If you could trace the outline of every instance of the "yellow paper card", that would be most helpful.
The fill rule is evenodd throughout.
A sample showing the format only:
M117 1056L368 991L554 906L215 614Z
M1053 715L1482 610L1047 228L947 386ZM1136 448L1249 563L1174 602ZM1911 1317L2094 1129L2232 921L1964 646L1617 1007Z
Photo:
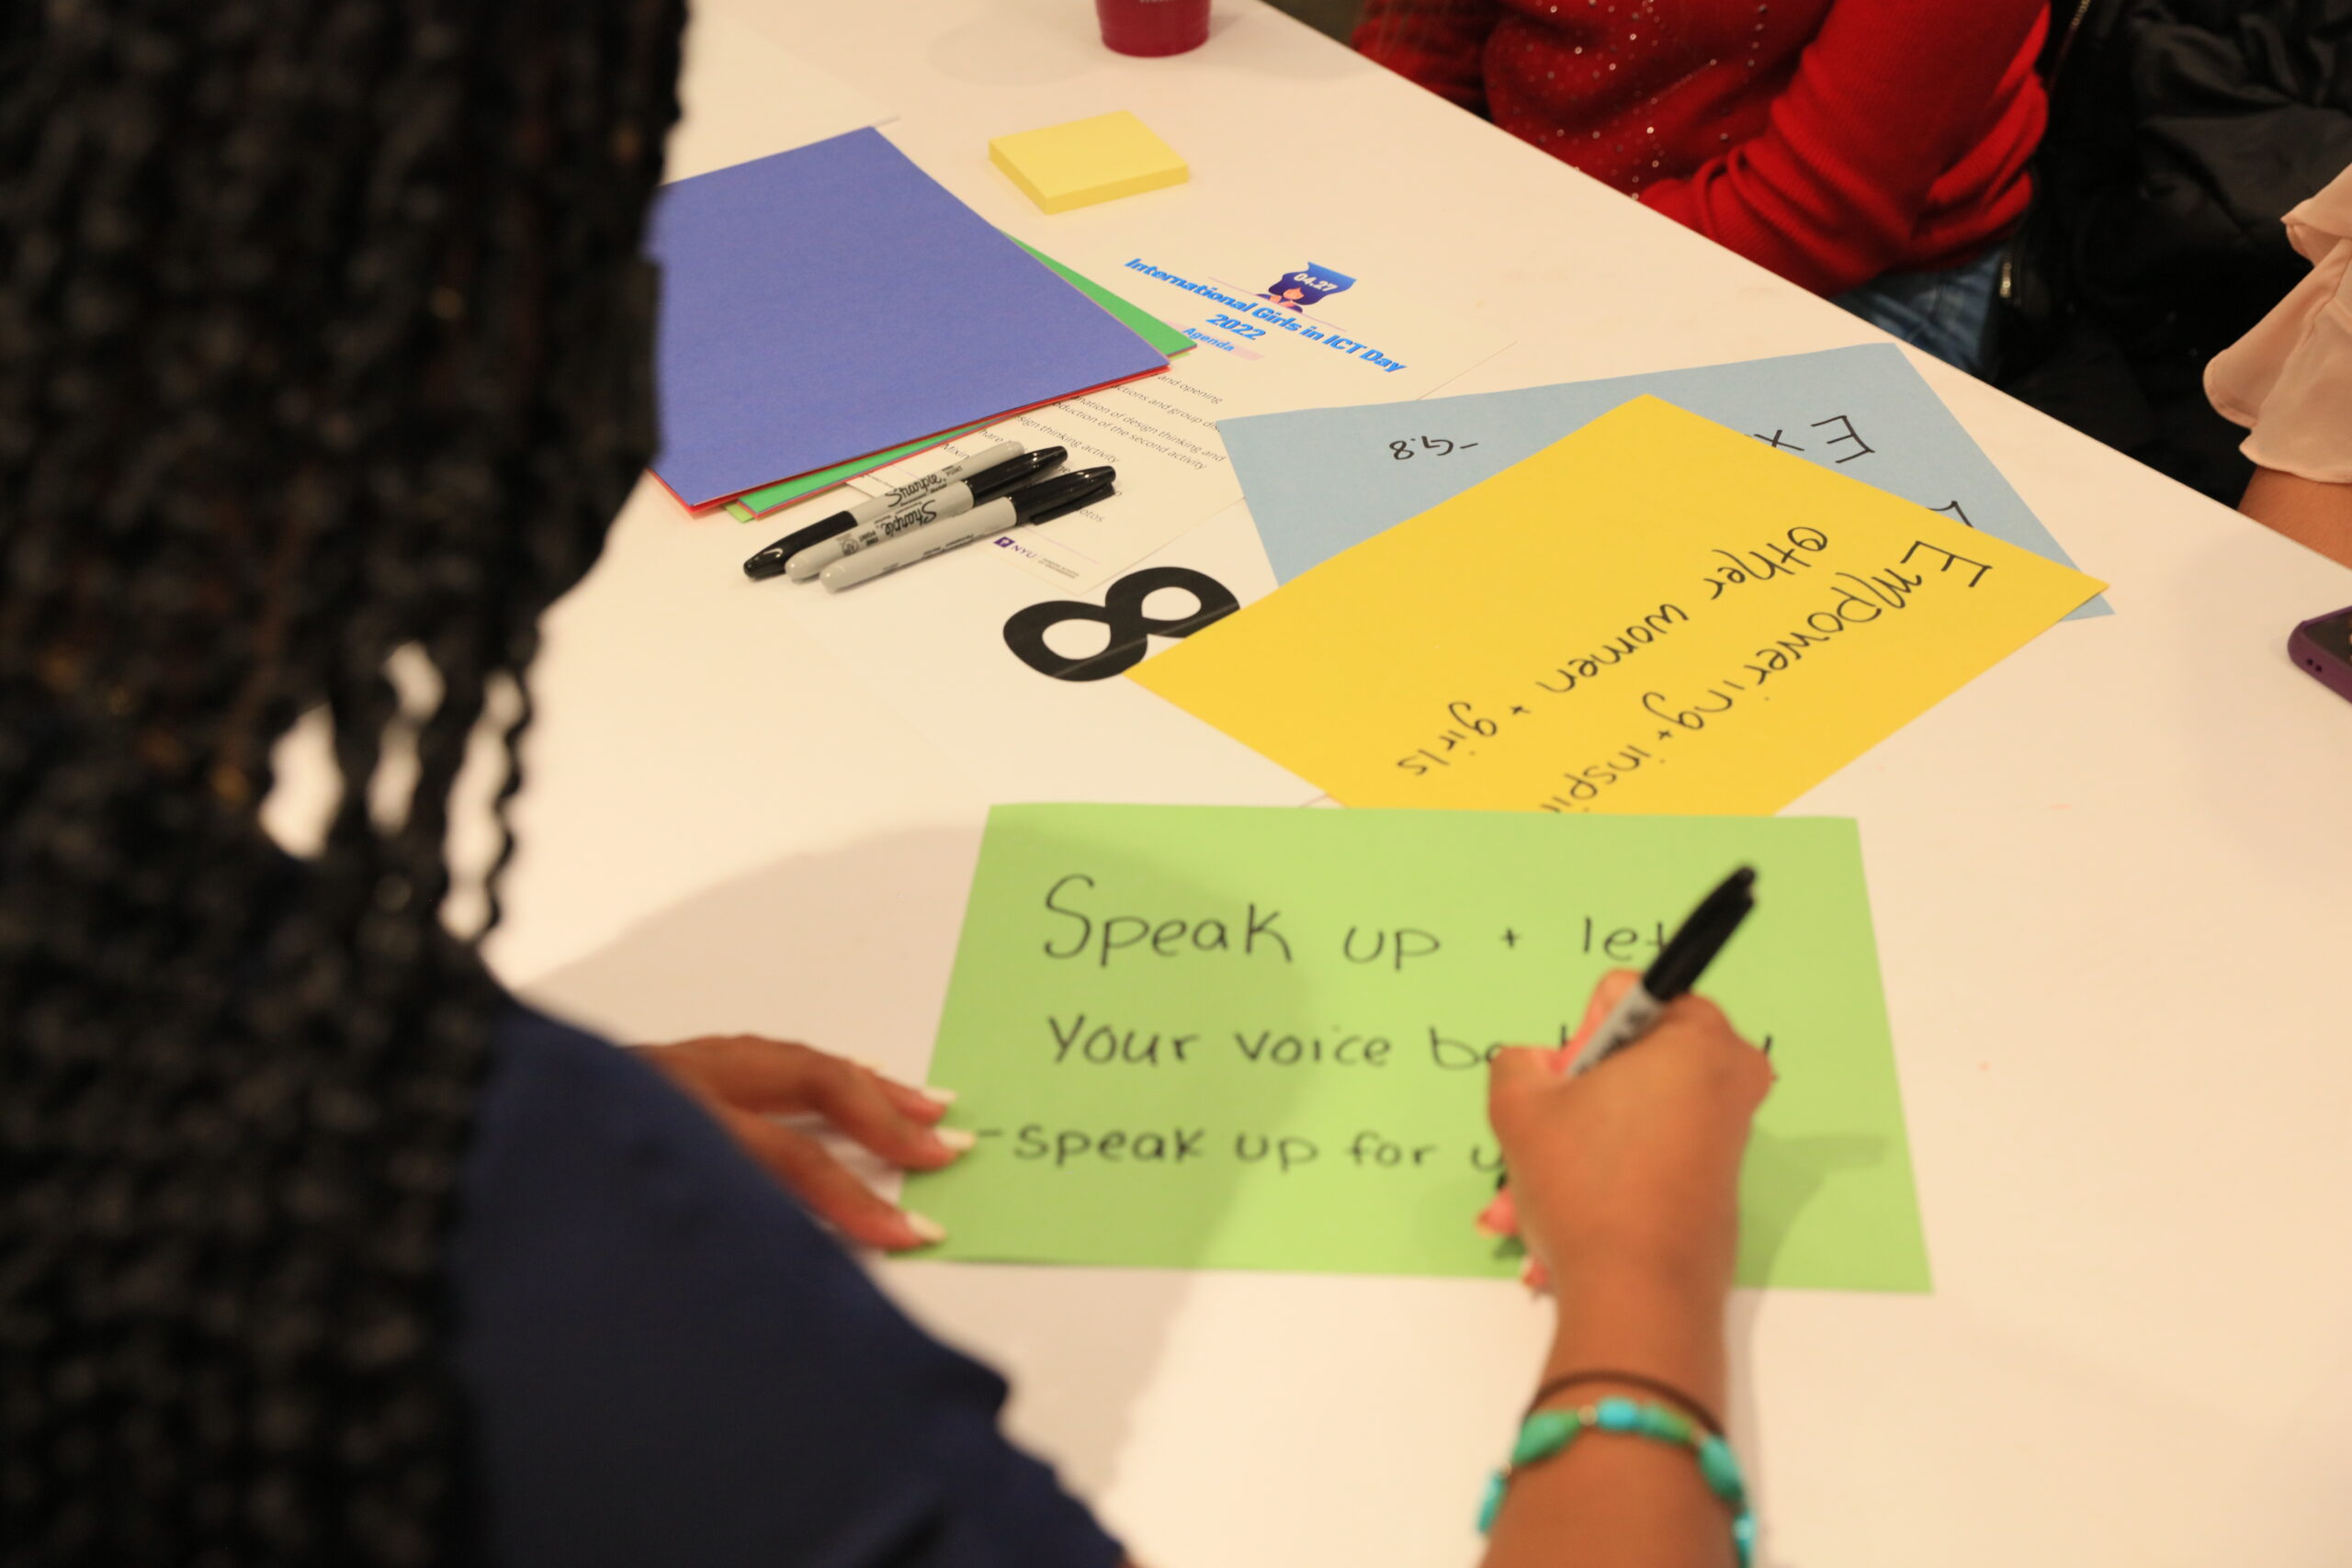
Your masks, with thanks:
M989 157L1044 212L1054 213L1184 182L1189 177L1186 163L1132 113L1120 111L995 139L989 142Z
M1930 511L1645 396L1609 412L1515 467L1315 567L1272 594L1143 663L1130 676L1352 806L1704 814L1770 814L2050 626L2105 584Z

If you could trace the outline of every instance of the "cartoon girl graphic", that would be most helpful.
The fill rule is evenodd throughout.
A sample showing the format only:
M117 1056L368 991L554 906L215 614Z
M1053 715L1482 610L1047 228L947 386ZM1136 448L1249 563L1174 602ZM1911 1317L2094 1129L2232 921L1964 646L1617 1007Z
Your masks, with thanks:
M1308 267L1284 275L1257 297L1302 313L1306 303L1317 303L1352 286L1352 278L1309 263Z

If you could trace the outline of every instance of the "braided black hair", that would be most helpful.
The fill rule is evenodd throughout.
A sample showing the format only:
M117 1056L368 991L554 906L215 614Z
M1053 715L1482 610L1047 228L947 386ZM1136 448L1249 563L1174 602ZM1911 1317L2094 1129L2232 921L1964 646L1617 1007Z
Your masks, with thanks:
M8 6L0 28L0 1564L420 1564L468 1557L465 1428L446 1353L445 1241L500 995L467 938L444 931L448 802L471 733L500 688L513 689L502 827L541 610L584 571L650 447L650 276L637 250L674 100L682 0L55 0ZM325 705L343 791L315 863L294 871L257 829L273 742L304 709ZM412 643L431 661L438 695L412 724L384 675L388 656ZM405 727L416 759L403 806L370 807Z

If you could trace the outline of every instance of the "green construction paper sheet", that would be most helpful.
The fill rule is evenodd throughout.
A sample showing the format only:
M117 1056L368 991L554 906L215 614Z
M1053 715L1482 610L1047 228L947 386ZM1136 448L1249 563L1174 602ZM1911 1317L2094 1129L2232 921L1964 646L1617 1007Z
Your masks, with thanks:
M985 427L975 424L918 440L751 491L726 503L727 511L739 521L748 522L803 497ZM1014 243L1149 344L1154 349L1171 358L1194 347L1194 340L1090 279L1014 238Z
M1152 348L1171 358L1197 346L1192 337L1147 312L1109 289L1010 235L1023 249L1144 339Z
M724 503L728 513L741 522L749 522L811 494L985 427L976 424L922 438L747 492Z
M948 1170L909 1178L907 1203L944 1224L947 1239L922 1256L951 1259L1503 1278L1519 1267L1470 1224L1495 1187L1498 1152L1483 1114L1485 1049L1497 1043L1559 1043L1607 968L1644 965L1690 907L1737 863L1758 867L1758 908L1702 985L1752 1040L1770 1040L1780 1080L1758 1120L1745 1168L1738 1279L1745 1284L1925 1292L1929 1277L1854 823L1838 818L1577 817L1514 813L1084 806L998 806L989 816L930 1077L960 1092L948 1122L977 1133L977 1146Z

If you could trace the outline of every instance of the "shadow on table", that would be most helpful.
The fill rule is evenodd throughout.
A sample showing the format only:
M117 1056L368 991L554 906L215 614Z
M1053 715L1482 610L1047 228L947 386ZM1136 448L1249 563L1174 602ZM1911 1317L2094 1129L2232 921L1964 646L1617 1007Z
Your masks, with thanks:
M1794 1137L1781 1136L1760 1125L1752 1130L1745 1162L1740 1218L1739 1278L1744 1281L1769 1280L1782 1247L1800 1216L1834 1175L1876 1167L1887 1157L1890 1142L1883 1136L1858 1134L1817 1134Z
M1888 1139L1860 1134L1819 1134L1787 1138L1760 1126L1752 1131L1747 1156L1741 1214L1739 1276L1744 1282L1768 1277L1798 1217L1835 1174L1876 1166L1887 1156ZM1744 1465L1752 1495L1765 1490L1761 1425L1755 1375L1755 1335L1767 1288L1745 1284L1731 1296L1725 1333L1730 1348L1729 1437Z
M799 1040L860 1057L908 1081L924 1082L978 852L978 831L937 829L857 841L834 852L792 858L702 893L635 924L605 948L524 987L531 1003L627 1042L664 1041L711 1033L752 1032ZM1191 1287L1191 1275L1172 1270L885 1260L874 1270L894 1300L943 1338L997 1366L1015 1385L1009 1422L1016 1436L1055 1464L1078 1494L1099 1497L1114 1483L1133 1412ZM1212 1213L1183 1227L1197 1235L1216 1230Z
M625 1042L658 1042L711 1033L754 1032L800 1041L861 1058L896 1076L922 1082L978 847L978 832L941 828L862 840L830 853L790 858L695 895L634 924L605 947L523 987L530 1001Z

